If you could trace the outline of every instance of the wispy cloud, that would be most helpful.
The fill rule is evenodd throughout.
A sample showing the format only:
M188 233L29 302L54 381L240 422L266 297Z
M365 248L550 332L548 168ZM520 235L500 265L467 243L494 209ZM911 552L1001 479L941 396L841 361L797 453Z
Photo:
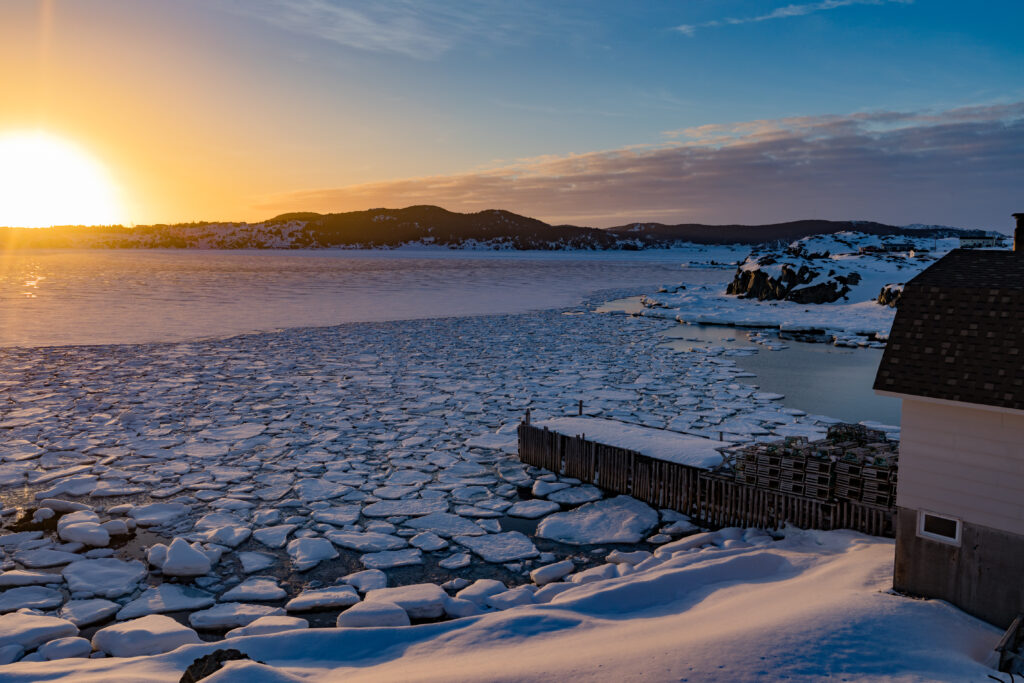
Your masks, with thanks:
M561 20L556 20L544 6L532 2L506 3L499 0L470 0L458 3L448 3L437 0L376 0L372 3L351 0L219 0L225 8L260 20L275 27L297 35L308 36L347 47L374 52L398 54L418 59L435 59L464 42L475 40L481 44L515 44L548 29L556 30Z
M823 0L818 2L786 5L764 14L739 18L727 18L700 23L679 25L674 29L688 36L694 36L699 29L743 24L756 23L770 20L805 16L813 13L858 5L912 4L914 0Z
M929 222L988 227L1005 225L1007 215L1024 204L1024 106L1023 102L934 112L876 112L746 122L673 131L665 143L565 156L548 156L462 174L404 179L293 193L266 199L258 208L269 213L296 210L338 211L429 203L464 211L505 208L555 222L606 226L634 221L753 223L811 217L871 219L904 223Z

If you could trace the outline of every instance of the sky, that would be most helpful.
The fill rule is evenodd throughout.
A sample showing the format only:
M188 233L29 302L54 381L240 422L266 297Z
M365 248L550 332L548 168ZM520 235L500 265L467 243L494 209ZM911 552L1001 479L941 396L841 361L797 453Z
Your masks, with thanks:
M853 219L1011 229L1011 213L1024 210L1024 8L1019 0L954 1L946 0L682 0L655 2L340 0L2 0L0 12L0 132L40 130L72 142L108 171L120 199L122 221L135 224L200 220L261 220L290 210L327 212L433 203L458 212L501 208L549 221L603 227L633 222L761 223L808 218Z

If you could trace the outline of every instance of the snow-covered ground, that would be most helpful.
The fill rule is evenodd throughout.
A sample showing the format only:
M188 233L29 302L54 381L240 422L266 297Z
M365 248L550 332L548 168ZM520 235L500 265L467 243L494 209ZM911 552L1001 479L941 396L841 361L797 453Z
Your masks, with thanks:
M177 681L191 661L219 647L233 646L253 659L230 663L207 681L527 681L538 680L695 681L816 680L832 676L839 680L958 681L986 680L999 631L941 602L910 599L890 593L893 542L849 532L804 532L790 528L779 542L757 530L724 529L662 546L652 554L610 556L609 572L585 582L554 582L532 592L543 597L505 610L434 624L356 628L302 629L232 638L223 644L188 644L169 654L131 659L73 660L12 664L0 672L4 681ZM187 642L167 624L158 621L133 642L130 631L110 640L126 650L154 640ZM425 609L446 597L419 590L397 598Z

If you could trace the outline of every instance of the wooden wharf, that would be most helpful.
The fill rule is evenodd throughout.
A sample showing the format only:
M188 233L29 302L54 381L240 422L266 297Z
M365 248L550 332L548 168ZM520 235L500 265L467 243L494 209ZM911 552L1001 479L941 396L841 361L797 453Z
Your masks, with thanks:
M753 527L777 529L786 524L808 529L850 529L877 536L894 537L894 495L865 494L861 487L856 498L837 494L836 462L807 457L804 461L794 458L772 478L772 470L759 475L763 481L745 471L719 471L653 458L636 451L595 442L582 435L571 436L523 421L518 428L519 457L522 462L591 484L607 492L629 495L655 507L675 510L702 524L715 527ZM849 467L841 480L850 488ZM814 485L805 485L808 478Z

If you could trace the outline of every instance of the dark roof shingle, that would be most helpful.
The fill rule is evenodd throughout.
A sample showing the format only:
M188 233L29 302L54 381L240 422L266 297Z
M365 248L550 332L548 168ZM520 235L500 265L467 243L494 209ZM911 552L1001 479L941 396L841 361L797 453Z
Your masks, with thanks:
M1024 252L955 250L907 283L874 384L874 389L932 398L1024 410Z

